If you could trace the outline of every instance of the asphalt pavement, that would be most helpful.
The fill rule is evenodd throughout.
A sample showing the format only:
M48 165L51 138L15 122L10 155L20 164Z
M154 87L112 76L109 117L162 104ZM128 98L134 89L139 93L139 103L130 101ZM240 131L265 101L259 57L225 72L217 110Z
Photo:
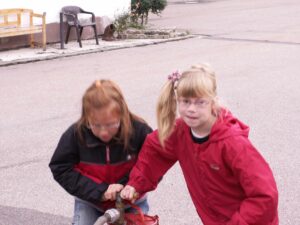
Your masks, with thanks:
M300 110L300 78L299 74L300 40L300 0L215 0L181 1L172 0L160 17L151 15L149 22L158 28L187 29L192 34L189 38L145 44L140 45L134 40L127 40L133 43L128 47L122 42L122 46L100 49L101 44L114 45L118 43L101 43L97 47L92 39L83 43L83 49L79 48L75 41L61 51L60 46L48 46L48 53L56 52L46 60L41 49L20 49L12 53L13 60L9 60L9 51L0 53L0 106L0 153L1 157L0 168L0 225L66 225L71 223L74 199L63 190L53 179L48 167L49 160L61 134L80 115L80 100L83 92L95 79L108 78L119 83L132 111L142 116L155 128L155 105L159 91L169 74L175 70L181 71L198 62L209 62L216 70L218 82L218 93L223 103L230 108L233 113L250 126L250 139L267 161L274 173L279 192L279 216L281 225L300 225L300 156L299 152L300 144L299 114ZM176 164L165 176L158 189L148 195L152 214L158 214L162 225L201 225L192 203L179 166ZM34 57L17 58L26 55L23 51L38 52ZM72 57L65 57L68 48Z

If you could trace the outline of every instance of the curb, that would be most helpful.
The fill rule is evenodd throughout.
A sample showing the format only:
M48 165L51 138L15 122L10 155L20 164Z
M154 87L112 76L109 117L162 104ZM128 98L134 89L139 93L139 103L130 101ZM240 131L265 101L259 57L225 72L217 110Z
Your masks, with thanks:
M47 46L48 50L45 52L51 55L41 55L45 53L42 51L37 51L38 57L31 57L20 59L15 59L8 61L1 61L0 57L0 67L2 67L19 64L24 64L34 62L43 61L61 58L82 55L86 54L103 52L127 48L140 47L144 46L164 43L169 42L178 41L187 39L197 37L197 35L185 35L185 36L163 39L131 39L127 41L123 42L119 45L111 45L97 46L93 49L84 49L76 48L76 50L72 52L68 52L68 50L64 49L59 49L59 44L51 45ZM55 51L53 52L48 49L52 49ZM28 48L29 51L32 51L32 49Z

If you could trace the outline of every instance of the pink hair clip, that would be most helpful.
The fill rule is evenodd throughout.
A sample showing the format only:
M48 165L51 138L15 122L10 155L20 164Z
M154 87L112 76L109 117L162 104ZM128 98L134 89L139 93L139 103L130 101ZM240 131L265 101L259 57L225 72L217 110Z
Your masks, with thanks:
M178 71L173 72L172 74L168 75L168 80L172 81L174 83L180 79L181 75Z

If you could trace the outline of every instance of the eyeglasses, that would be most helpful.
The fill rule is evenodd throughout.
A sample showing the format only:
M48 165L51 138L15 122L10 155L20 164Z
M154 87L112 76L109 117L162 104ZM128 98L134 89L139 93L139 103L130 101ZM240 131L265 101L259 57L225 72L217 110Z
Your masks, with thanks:
M104 125L89 123L87 127L94 130L104 130L113 131L118 128L119 128L120 124L120 121L117 121L119 122L104 124Z
M185 98L180 98L178 101L179 106L183 108L187 108L191 105L193 104L197 109L204 108L208 103L209 105L209 101L205 99L199 98L201 99L197 99L193 101L189 99Z

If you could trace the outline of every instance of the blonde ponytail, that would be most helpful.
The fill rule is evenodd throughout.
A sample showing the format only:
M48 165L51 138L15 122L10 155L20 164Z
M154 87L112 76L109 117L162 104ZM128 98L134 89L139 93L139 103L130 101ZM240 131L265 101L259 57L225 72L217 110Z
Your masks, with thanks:
M174 84L175 82L171 80L170 80L163 86L157 105L157 111L156 109L157 116L158 134L161 145L164 146L164 142L166 138L170 135L173 129L175 120L176 118L176 105L177 107L175 92L174 88Z

